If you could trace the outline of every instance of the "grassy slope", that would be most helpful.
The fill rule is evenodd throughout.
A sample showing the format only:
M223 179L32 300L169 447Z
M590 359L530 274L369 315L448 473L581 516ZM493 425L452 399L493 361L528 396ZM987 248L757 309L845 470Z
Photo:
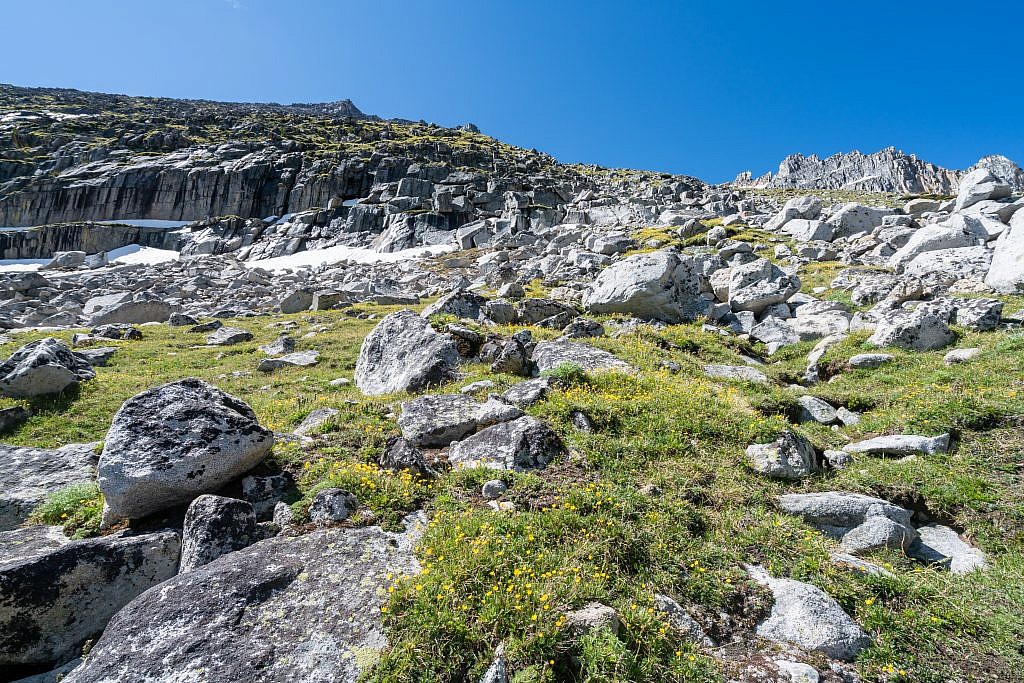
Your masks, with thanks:
M425 504L434 516L418 552L424 574L395 581L385 615L393 646L370 677L380 681L454 681L482 673L496 644L505 641L518 681L571 680L575 669L588 681L661 681L724 680L719 662L669 629L651 609L654 592L668 593L693 612L720 643L745 630L766 614L767 602L740 569L741 562L760 561L776 573L815 583L831 594L874 636L875 643L857 662L867 681L1011 680L1024 664L1019 644L1024 636L1024 491L1021 486L1022 336L1007 333L965 334L960 345L980 345L985 351L975 363L947 368L940 353L897 354L896 363L876 370L847 373L815 390L824 398L866 412L861 425L838 432L818 427L804 430L822 448L875 432L955 432L954 452L902 462L862 457L844 471L785 486L754 474L744 466L743 448L784 428L795 396L780 384L769 389L709 381L699 371L704 362L739 362L738 353L757 350L687 324L596 343L640 367L638 375L602 374L555 392L529 411L550 421L570 447L572 457L535 474L502 473L518 512L495 513L479 498L479 486L494 472L451 472L433 483L380 471L373 463L387 436L397 432L393 410L400 397L367 400L351 387L331 387L328 380L352 374L361 340L375 322L329 312L231 321L256 333L256 341L224 349L194 348L203 338L163 326L144 327L145 340L123 343L115 359L74 397L37 405L43 410L5 442L49 446L101 438L121 401L149 386L187 376L199 376L248 401L266 426L289 431L313 408L332 406L342 411L314 449L278 446L274 458L297 475L305 495L326 484L348 486L389 527L406 511ZM931 513L959 527L991 555L992 567L985 573L957 578L884 552L873 557L895 569L894 578L857 576L829 565L832 542L772 506L779 492L846 489L880 495ZM285 320L299 324L297 336L320 324L327 328L298 346L322 351L320 366L258 374L256 345L273 340ZM572 652L561 635L565 614L593 599L618 608L626 625L621 641L599 632ZM810 343L784 350L768 371L779 380L799 373ZM826 356L832 368L866 347L856 335ZM568 418L573 410L584 410L598 427L593 435L575 431ZM515 378L490 375L484 366L469 366L466 378L446 392L486 376L505 386ZM683 366L676 376L656 369L667 358ZM0 350L7 354L31 337L20 334ZM731 644L720 654L737 655L744 646ZM395 308L361 307L380 315Z

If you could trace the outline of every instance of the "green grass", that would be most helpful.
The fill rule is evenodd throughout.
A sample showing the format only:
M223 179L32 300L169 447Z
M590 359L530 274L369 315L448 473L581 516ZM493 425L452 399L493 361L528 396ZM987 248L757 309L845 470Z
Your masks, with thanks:
M71 486L49 495L32 513L29 519L29 523L61 526L66 535L76 539L96 535L99 531L103 505L103 496L95 482Z
M777 382L765 387L712 381L700 371L704 363L741 363L740 354L757 355L759 345L702 331L699 324L640 328L634 335L588 340L638 367L638 373L581 373L563 367L556 388L528 412L547 421L564 440L570 455L541 471L526 473L458 470L432 481L380 469L375 463L388 438L398 432L394 416L402 396L365 398L353 387L330 387L331 378L351 377L362 338L375 324L340 311L231 320L256 334L252 342L225 348L199 348L203 336L163 326L144 326L144 340L123 342L113 360L74 395L34 404L39 412L7 439L10 443L51 446L101 439L121 402L148 386L195 375L247 400L265 425L288 432L313 409L333 406L340 414L321 429L314 447L276 446L270 465L292 472L301 489L293 507L301 519L312 496L324 487L346 487L370 510L349 523L396 526L404 513L425 507L431 520L417 551L423 573L393 579L383 615L391 644L368 681L472 681L486 669L496 646L504 641L516 681L723 681L734 674L723 661L674 632L653 609L653 594L666 593L686 607L719 643L749 633L770 607L763 591L747 578L740 565L749 561L825 589L874 637L855 665L865 680L889 683L1012 680L1024 665L1024 499L1021 419L1024 409L1024 336L1009 332L961 333L960 346L980 346L984 352L971 364L945 366L942 351L917 354L894 351L895 361L872 371L846 371L845 359L868 348L859 333L830 350L822 362L834 379L814 387L814 394L864 413L860 425L842 430L788 424L796 395L784 385L802 372L812 341L781 350L765 369ZM853 490L888 498L957 527L989 554L991 568L958 578L884 551L869 558L892 568L894 577L868 577L838 569L828 561L835 544L797 519L779 513L773 501L783 491ZM901 460L859 457L849 468L788 485L757 476L745 463L744 447L789 427L801 431L821 449L882 432L954 433L952 453ZM90 533L101 502L94 487L52 495L33 519L65 525L71 533ZM296 322L298 346L321 351L320 366L257 374L258 345L276 339L282 322ZM575 642L564 633L566 614L595 599L617 608L624 624L619 638L601 630ZM479 494L483 482L497 476L506 481L515 511L494 511ZM486 377L501 391L517 378L491 374L485 364L470 364L445 393ZM575 430L570 419L575 410L584 412L595 426L592 434ZM0 352L8 353L37 335L17 335ZM360 306L355 310L380 316L399 307ZM827 281L835 267L821 265L807 275ZM558 331L530 328L536 339L554 339ZM658 369L668 359L681 365L678 375ZM321 324L327 328L308 341L301 335Z

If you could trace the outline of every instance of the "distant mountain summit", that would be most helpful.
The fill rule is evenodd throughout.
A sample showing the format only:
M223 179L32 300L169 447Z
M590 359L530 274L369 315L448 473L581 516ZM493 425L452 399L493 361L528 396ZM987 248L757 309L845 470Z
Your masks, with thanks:
M858 151L836 154L823 159L815 155L793 154L782 160L777 173L768 173L754 179L749 171L739 174L733 183L739 187L771 188L837 189L882 192L955 194L961 177L975 168L984 167L1019 191L1024 189L1024 171L1012 161L1000 155L985 156L974 166L963 171L944 168L909 155L893 147L889 147L878 152L866 155Z

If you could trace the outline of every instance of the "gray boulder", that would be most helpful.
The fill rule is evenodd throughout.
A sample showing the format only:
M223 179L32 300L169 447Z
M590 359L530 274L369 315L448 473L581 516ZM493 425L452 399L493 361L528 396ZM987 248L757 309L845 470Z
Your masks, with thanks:
M822 424L829 425L837 423L839 420L836 409L824 400L810 395L805 395L798 398L798 402L801 407L800 422L816 422Z
M630 256L602 270L590 290L584 295L583 304L588 311L601 314L621 313L645 319L652 319L675 323L691 320L706 310L706 302L700 296L699 267L693 259L668 251L657 251L652 253Z
M532 360L538 372L542 373L554 370L564 364L576 364L586 371L616 370L630 372L634 369L627 363L619 359L609 352L586 344L564 341L544 341L538 343L532 355Z
M184 520L180 567L181 572L189 571L212 561L225 554L242 549L258 540L256 518L252 504L242 500L213 495L201 495L189 505Z
M97 443L72 444L56 449L41 449L0 445L0 531L15 528L25 521L31 512L50 494L73 485L89 483L95 480L95 470L98 457L96 451Z
M705 365L703 369L706 376L715 379L722 379L753 382L756 383L769 383L768 377L761 371L749 366Z
M779 497L780 507L787 513L799 516L828 535L839 541L844 551L855 554L880 548L907 549L917 540L917 533L911 522L912 512L884 500L860 494L841 492L824 492L807 494L786 494Z
M899 273L910 263L925 252L977 246L988 238L988 233L979 220L960 215L957 219L951 219L944 223L930 225L917 230L904 245L889 257L887 265Z
M272 342L260 346L257 348L268 356L280 356L289 354L295 351L296 342L294 338L286 334L282 333Z
M189 378L147 390L126 401L116 414L105 440L98 467L99 485L104 494L109 519L142 517L172 506L188 502L200 494L215 490L251 469L268 454L274 443L274 433L260 426L248 404L198 379Z
M339 410L328 407L315 409L309 413L292 432L301 436L306 436L339 414Z
M828 218L826 223L832 227L834 238L847 238L864 233L868 233L882 224L884 217L895 213L893 209L874 208L852 202L846 204Z
M908 551L908 555L926 563L944 566L953 574L965 574L988 567L985 553L964 541L956 531L948 527L936 524L930 524L918 528L919 540Z
M1024 211L1017 211L1010 221L1010 227L1000 235L995 242L991 264L984 281L987 285L1000 292L1007 293L1017 293L1024 289Z
M989 169L983 167L973 170L961 179L955 205L955 210L960 211L981 201L1000 199L1010 196L1012 189L1010 185L994 176Z
M92 313L88 318L88 326L94 326L115 323L138 324L150 322L167 322L174 311L173 307L166 302L154 299L126 299L119 294L114 297L122 297L120 301L105 300L101 302L96 301L104 297L90 299L83 308L83 312L88 315L92 309ZM91 309L90 304L101 303Z
M209 345L231 345L248 341L253 340L253 334L243 329L229 326L223 326L218 328L206 337L206 343Z
M448 460L454 467L485 467L495 469L523 470L543 468L566 450L560 438L548 425L530 416L525 416L509 422L500 423L482 430L466 439L452 444L448 453Z
M902 457L917 454L927 454L946 453L949 447L950 435L946 433L935 437L929 437L917 435L891 435L881 436L849 444L843 447L846 452L861 453L874 456L897 456Z
M89 363L75 353L63 342L54 338L49 337L24 345L0 365L0 395L15 398L32 398L38 396L57 394L81 381L95 378L95 373Z
M884 364L891 362L894 358L891 354L879 353L866 353L862 354L857 354L853 356L848 360L848 364L851 368L858 369L873 369L879 367Z
M136 598L113 618L83 664L66 679L65 683L92 683L137 680L141 671L150 681L190 680L224 683L242 680L287 682L330 681L334 683L353 683L372 666L387 643L380 612L393 574L413 573L419 569L412 551L416 533L392 534L375 527L353 529L331 528L293 537L281 536L265 540L174 578Z
M297 288L280 300L278 307L281 313L287 314L291 314L309 310L313 303L314 295L312 291Z
M488 301L484 296L468 291L458 290L449 293L424 309L422 315L425 319L436 314L442 314L451 315L457 318L475 320L481 317L481 312Z
M75 541L60 539L47 527L31 527L23 530L0 533L0 669L13 666L57 666L80 654L82 644L102 631L110 618L122 607L144 591L174 576L177 570L180 551L180 541L177 532L167 531L132 536L124 532L98 538Z
M411 311L403 310L386 316L363 341L356 367L355 378L357 387L366 395L380 395L403 391L416 392L454 379L460 359L455 340L449 336L436 333L426 319Z
M796 197L788 200L780 211L766 223L765 229L770 231L778 230L794 219L815 220L821 215L822 201L814 195L800 197Z
M423 396L401 403L402 411L398 421L403 437L415 446L430 447L444 447L475 432L479 428L519 418L524 414L519 408L496 400L481 403L464 394L444 394Z
M908 313L899 311L877 326L867 343L880 347L896 347L916 351L926 351L940 349L954 342L956 337L942 316L924 311L915 311Z
M787 274L774 264L766 259L757 260L732 268L729 278L728 302L733 311L749 311L758 314L775 304L783 302L800 290L800 279L795 275Z
M753 579L770 590L775 598L770 616L756 627L759 636L779 643L798 646L806 650L817 652L834 659L850 661L871 642L869 637L851 617L845 613L835 600L815 586L790 579L772 577L763 568L747 566L747 570Z
M777 479L797 480L808 476L820 469L820 463L814 448L803 436L790 431L785 431L770 443L749 445L746 450L747 461L755 471Z
M311 521L318 526L327 526L341 522L349 518L358 508L358 501L354 495L348 491L338 488L327 488L316 493L309 507L309 516Z

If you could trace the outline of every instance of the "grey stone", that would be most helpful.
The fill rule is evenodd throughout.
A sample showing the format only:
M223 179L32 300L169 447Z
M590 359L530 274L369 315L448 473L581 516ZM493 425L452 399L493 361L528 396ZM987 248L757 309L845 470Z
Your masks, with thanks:
M57 449L45 449L0 445L0 531L14 528L24 522L35 507L42 503L46 496L73 485L90 483L95 480L95 470L98 457L96 451L97 443L67 445Z
M186 512L182 537L180 571L185 572L206 564L225 554L239 550L258 540L255 511L251 503L241 500L212 495L202 495L192 501Z
M1011 193L1010 185L999 179L986 168L978 168L969 173L961 179L955 205L955 210L959 211L971 206L983 200L998 199L1009 197Z
M951 350L945 354L944 361L946 365L953 365L965 363L975 358L981 353L981 349L976 347L964 348Z
M757 260L735 267L730 271L728 301L733 311L750 311L756 314L777 303L783 302L800 290L800 281L797 276L787 274L766 258Z
M940 349L954 342L956 337L941 317L931 313L914 311L908 314L899 314L880 324L868 340L871 345L882 347L891 346L916 351L926 351Z
M565 452L565 448L557 434L546 424L529 415L488 427L465 439L452 444L448 453L448 460L456 467L485 467L495 469L523 470L542 468Z
M306 436L339 414L339 410L328 407L316 409L310 412L296 428L293 432L301 436Z
M574 364L579 366L585 371L601 371L605 370L632 371L632 366L617 358L609 352L586 344L563 341L544 341L538 343L532 355L532 359L538 371L542 373L553 370L564 364Z
M964 574L987 568L988 564L984 552L968 544L951 528L936 524L929 524L918 528L919 542L911 547L908 554L924 562L945 566L954 574Z
M790 579L772 577L760 567L747 567L747 571L757 581L771 590L774 600L771 615L756 627L757 635L779 643L796 645L804 649L821 653L828 657L845 661L852 661L859 652L868 646L871 640L855 621L845 613L836 601L815 586Z
M313 303L314 296L312 292L304 289L296 289L291 292L280 300L278 307L281 313L287 314L291 314L309 310Z
M0 365L0 395L15 398L28 398L59 393L82 381L94 378L95 373L87 361L77 355L61 341L51 337L25 344Z
M258 349L269 356L280 356L294 352L296 345L295 339L286 334L281 334L277 339L267 344L259 346Z
M752 382L757 383L768 383L768 377L762 372L753 367L745 366L713 365L705 365L703 369L705 374L710 378Z
M839 419L836 409L822 399L809 395L805 395L798 398L798 402L801 407L801 422L817 422L821 424L830 425L836 423Z
M504 481L497 479L493 479L484 483L481 489L481 494L485 499L493 500L502 496L508 488Z
M583 297L584 308L594 313L622 313L646 319L653 319L676 323L693 319L705 310L704 301L700 297L699 273L696 262L692 258L680 256L670 251L658 251L653 253L630 256L601 271L590 290Z
M873 369L892 361L894 357L890 354L878 353L865 353L863 354L857 354L851 357L848 361L850 367L856 369Z
M563 632L568 639L577 640L599 629L608 629L613 635L618 635L621 629L621 619L617 611L613 608L598 602L591 602L579 609L571 612L567 615Z
M319 364L319 352L315 350L306 350L277 357L260 359L256 369L261 372L271 372L278 369L294 367L311 367Z
M381 454L378 462L382 468L395 471L407 470L424 477L438 476L439 472L428 463L425 455L422 451L407 440L400 437L394 437L389 440Z
M786 430L770 443L749 445L746 450L747 461L755 471L777 479L797 480L806 477L820 469L818 457L813 446L803 436Z
M692 616L677 602L667 595L655 594L654 599L654 608L663 615L669 625L694 643L707 647L714 647L714 643L706 634L704 630Z
M544 399L553 385L553 381L547 377L539 377L514 384L501 394L501 400L521 408L525 408Z
M173 311L173 306L163 301L148 299L127 300L100 307L88 319L88 325L93 326L115 323L138 324L150 322L166 322L169 318ZM88 312L89 301L83 311Z
M380 612L393 574L408 574L419 570L412 551L416 533L390 534L375 526L356 529L327 529L293 537L281 536L265 540L174 578L136 598L113 618L81 667L70 675L65 683L90 683L136 680L140 671L153 681L181 680L236 681L242 678L261 681L325 681L353 683L371 667L387 643Z
M363 341L356 367L355 381L358 388L366 395L379 395L403 391L416 392L454 379L459 360L456 342L449 336L436 333L427 320L411 311L403 310L386 316Z
M311 521L318 526L322 527L341 522L349 518L358 508L358 502L355 496L348 491L338 488L327 488L316 493L309 507L309 516Z
M98 538L55 543L51 540L29 552L19 551L8 546L0 556L0 666L53 666L62 664L80 653L82 644L102 631L111 617L140 593L175 575L180 553L180 539L175 531L163 531L135 536L122 532ZM32 532L0 532L0 547L4 547L9 534L17 534L23 549L25 533L52 536L47 527L32 527Z
M215 490L254 467L269 453L275 441L272 432L260 426L251 408L245 403L198 379L189 378L147 390L126 401L115 415L105 440L98 466L99 486L105 497L106 515L111 520L122 517L137 518L189 501L198 495Z
M950 436L948 433L933 437L914 435L891 435L881 436L849 444L843 447L846 452L861 453L874 456L904 456L916 454L934 454L947 452L949 446Z
M524 414L514 406L492 400L482 403L464 394L425 395L402 403L398 424L404 438L415 446L434 447L444 447L473 433L481 427L518 418Z

